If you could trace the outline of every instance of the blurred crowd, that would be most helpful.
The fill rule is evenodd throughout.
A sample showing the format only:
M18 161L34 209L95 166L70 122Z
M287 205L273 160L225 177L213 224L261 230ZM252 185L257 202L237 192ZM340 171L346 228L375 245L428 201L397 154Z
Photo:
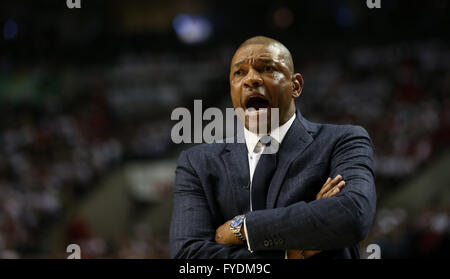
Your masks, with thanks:
M304 75L306 81L305 93L300 105L306 116L324 122L362 124L369 132L375 144L377 174L383 177L403 177L410 174L435 153L448 146L450 138L449 130L450 126L449 106L450 98L450 52L447 45L431 41L412 44L402 43L376 47L358 47L345 53L345 57L318 62L306 67Z
M231 106L228 96L226 57L230 57L234 49L230 47L211 51L225 54L219 56L205 55L200 58L178 53L148 54L148 59L133 59L128 57L113 67L103 69L107 74L99 75L74 98L64 96L65 89L79 82L76 78L56 86L58 96L53 99L52 104L15 101L12 97L3 97L0 133L0 257L51 257L38 243L50 226L62 218L76 201L89 193L97 184L99 179L123 163L137 158L156 159L166 156L177 156L170 141L170 131L174 122L170 120L171 110L178 106L191 106L195 97L213 101L212 106ZM303 74L305 85L303 93L297 104L307 119L324 123L351 123L365 126L373 140L376 162L377 193L380 202L413 173L421 170L431 159L449 146L450 136L450 50L447 44L437 41L372 45L337 50L334 54L323 55L315 51L291 49L297 71ZM407 216L405 211L393 212L382 210L378 213L372 236L381 246L387 257L420 257L441 255L448 245L450 208L437 210L431 205L418 217ZM144 224L136 224L132 234L119 243L109 243L92 233L83 221L77 219L67 227L67 239L86 241L86 246L91 248L90 257L168 257L168 235L156 235ZM27 78L12 78L5 73L0 80L0 88L11 90L21 87ZM49 77L59 79L62 73L48 72ZM84 74L79 71L80 77L89 79L90 73Z
M434 41L402 43L373 47L357 47L349 51L342 57L331 60L315 61L306 61L307 66L304 72L305 90L300 106L306 117L320 122L343 123L351 123L364 126L368 131L374 143L376 179L378 204L381 204L403 184L414 175L418 174L433 162L433 159L449 148L450 138L450 49L447 44ZM445 257L449 247L450 227L449 223L450 205L442 207L442 201L435 198L429 201L425 208L418 208L420 214L410 214L402 208L380 208L368 239L364 244L377 243L381 248L381 256L387 258L412 258ZM438 192L430 194L435 197L442 197L443 193ZM441 185L441 191L450 185Z
M372 229L370 237L362 244L362 256L371 253L363 248L374 242L380 246L381 258L403 259L406 258L419 258L423 259L430 258L446 258L448 250L450 249L450 229L449 211L435 209L430 205L420 213L414 216L410 216L407 211L401 208L392 209L382 209L377 212L377 216Z
M98 177L122 160L122 144L111 132L111 120L107 115L104 104L101 99L93 99L80 106L71 108L64 112L51 112L43 110L34 111L27 108L18 108L1 114L9 121L4 121L1 133L0 180L0 251L7 250L18 255L22 253L32 255L38 247L37 243L46 225L60 217L62 211L68 208L73 200L89 191Z

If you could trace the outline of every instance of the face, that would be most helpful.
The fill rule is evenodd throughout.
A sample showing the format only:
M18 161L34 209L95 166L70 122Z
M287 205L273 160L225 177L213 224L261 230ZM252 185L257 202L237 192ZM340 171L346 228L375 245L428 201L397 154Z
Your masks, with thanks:
M267 132L276 127L271 127L270 122L271 117L270 108L279 108L279 123L276 125L281 125L287 121L295 112L295 108L294 99L300 95L303 82L300 74L293 74L291 65L284 49L276 44L267 45L259 44L249 44L238 49L232 60L230 75L231 98L235 109L242 108L245 112L245 125L247 129L257 132L249 128L249 122L250 116L257 120L258 125L267 125ZM261 119L268 119L263 123L259 123Z

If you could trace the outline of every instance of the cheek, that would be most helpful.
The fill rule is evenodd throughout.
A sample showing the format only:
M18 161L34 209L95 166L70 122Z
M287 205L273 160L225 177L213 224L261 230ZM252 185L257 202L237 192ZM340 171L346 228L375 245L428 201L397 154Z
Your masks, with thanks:
M282 73L276 72L264 82L266 82L266 84L270 84L271 87L277 89L277 91L286 91L286 87L287 89L290 85L290 84L286 79L286 78Z
M292 99L291 93L289 85L286 85L283 91L281 92L280 93L280 103L282 102L284 106L289 107Z
M231 91L230 93L233 105L236 107L236 106L240 106L240 96L239 89L231 85Z
M267 84L269 86L273 89L271 90L274 95L274 100L276 100L280 106L284 103L285 103L291 99L291 89L290 91L291 84L285 80L285 77L281 74L274 76L274 78L270 80Z
M277 71L273 73L272 76L273 83L280 84L284 82L284 75L280 72Z

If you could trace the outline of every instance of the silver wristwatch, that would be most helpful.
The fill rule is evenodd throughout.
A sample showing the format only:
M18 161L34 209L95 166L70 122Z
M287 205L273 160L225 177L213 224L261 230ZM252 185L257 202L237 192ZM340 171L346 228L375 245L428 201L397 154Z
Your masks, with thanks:
M241 233L241 229L245 219L245 215L239 215L235 217L234 217L231 222L230 225L230 229L239 240L245 241L245 239L243 235Z

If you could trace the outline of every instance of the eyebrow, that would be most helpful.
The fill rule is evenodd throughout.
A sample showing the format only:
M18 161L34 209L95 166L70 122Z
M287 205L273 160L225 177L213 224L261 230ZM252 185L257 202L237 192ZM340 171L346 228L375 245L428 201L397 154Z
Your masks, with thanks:
M259 58L254 60L257 62L262 62L268 64L272 64L270 63L276 64L277 62L271 59L267 59ZM242 64L244 63L248 63L248 59L243 59L245 60L242 60L234 64L233 67L237 67Z

